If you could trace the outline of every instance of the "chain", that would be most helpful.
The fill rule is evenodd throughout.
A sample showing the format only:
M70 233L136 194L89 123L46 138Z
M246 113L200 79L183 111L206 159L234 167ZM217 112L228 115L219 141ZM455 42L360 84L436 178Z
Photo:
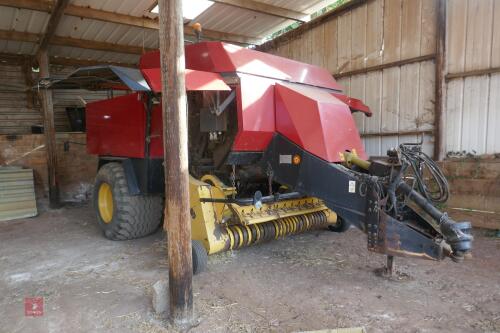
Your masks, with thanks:
M231 181L231 186L235 189L236 189L236 172L235 164L233 164L232 167L232 172L230 177ZM234 189L233 194L233 200L235 197L235 192L237 192Z
M273 195L272 185L273 177L273 171L271 167L272 166L268 164L267 172L266 173L268 177L268 183L269 191L269 195Z

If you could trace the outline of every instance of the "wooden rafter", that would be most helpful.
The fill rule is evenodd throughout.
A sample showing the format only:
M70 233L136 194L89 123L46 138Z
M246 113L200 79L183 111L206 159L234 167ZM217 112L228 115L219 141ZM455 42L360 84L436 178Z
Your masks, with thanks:
M78 67L88 66L103 65L112 65L124 67L129 67L136 68L138 64L132 63L113 62L96 60L84 59L77 59L64 57L52 56L48 59L51 65L71 66ZM33 56L28 55L24 55L9 53L0 53L0 62L5 63L11 65L22 66L27 64L25 63L32 63Z
M47 49L50 42L54 35L65 9L69 3L70 0L57 0L54 7L52 9L50 16L45 33L43 35L40 40L37 55L41 51Z
M143 49L142 47L125 45L102 42L59 36L53 36L50 42L51 45L65 46L104 51L133 54L142 54L145 52L153 50L151 49ZM33 33L13 31L0 30L0 39L35 43L39 43L43 35Z
M145 17L139 17L100 10L87 7L78 6L69 4L64 11L65 15L102 21L150 29L159 30L159 25L158 20ZM47 12L51 12L54 6L54 2L46 0L0 0L0 6L4 6L23 9ZM230 33L211 30L203 30L204 37L211 39L240 43L241 44L257 44L261 41L257 38ZM195 36L195 30L191 27L185 27L184 32L186 35Z
M264 14L302 22L305 22L308 14L283 8L252 0L212 0L213 2L245 9Z

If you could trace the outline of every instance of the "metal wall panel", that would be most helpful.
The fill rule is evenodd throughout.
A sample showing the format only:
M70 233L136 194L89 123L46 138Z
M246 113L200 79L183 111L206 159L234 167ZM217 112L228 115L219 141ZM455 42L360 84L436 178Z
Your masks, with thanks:
M31 217L37 215L33 174L33 170L29 169L23 169L19 167L0 167L0 221L5 221L20 218Z

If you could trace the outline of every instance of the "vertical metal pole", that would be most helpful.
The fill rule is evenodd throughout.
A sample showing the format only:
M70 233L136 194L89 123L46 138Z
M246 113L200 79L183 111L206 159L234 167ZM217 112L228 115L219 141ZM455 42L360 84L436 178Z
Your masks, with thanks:
M192 276L191 222L189 200L188 147L187 112L185 85L185 67L182 4L182 0L159 0L159 30L162 85L163 127L164 148L165 194L166 198L164 227L167 232L167 243L169 263L169 274L170 318L173 325L179 328L187 328L191 326L194 318L193 309Z
M54 118L54 113L52 97L52 91L44 88L39 90L39 97L44 119L44 126L45 146L47 157L48 180L49 190L49 199L51 208L57 208L60 206L58 181L57 176L57 163L56 142ZM48 51L45 49L39 51L38 55L39 73L40 80L41 79L50 77L49 68Z
M443 156L443 140L444 136L443 129L443 114L446 109L446 83L445 79L446 65L446 4L447 0L437 0L437 24L436 47L435 74L435 109L434 160L440 160Z

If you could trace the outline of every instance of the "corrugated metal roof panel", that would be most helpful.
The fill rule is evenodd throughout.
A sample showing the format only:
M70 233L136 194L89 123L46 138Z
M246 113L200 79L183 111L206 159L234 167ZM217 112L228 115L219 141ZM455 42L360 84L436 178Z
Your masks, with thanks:
M264 14L241 8L216 3L209 8L193 20L202 24L202 26L206 29L221 31L254 37L265 37L264 33L273 27L283 23L286 19ZM290 21L292 24L294 21Z
M123 14L141 17L153 6L154 1L152 0L139 1L135 0L123 0L119 1L113 0L73 0L71 3L74 5L93 8Z
M309 13L309 9L316 6L318 3L325 2L322 0L305 1L299 0L257 0L260 2L279 7L299 12ZM329 2L335 2L334 0Z
M0 221L5 221L20 218L31 217L37 215L37 210L34 190L33 169L23 169L19 167L0 167Z
M154 30L69 16L63 16L56 34L62 36L88 40L151 48L158 48L158 32ZM200 22L205 29L261 38L294 22L294 21L232 6L216 3L198 17L196 21ZM44 32L50 15L44 12L0 6L0 29L40 34ZM155 1L151 0L121 0L72 0L72 5L90 8L139 17L146 16L152 16L149 12ZM68 57L78 59L90 59L100 61L129 62L134 63L139 56L133 55L58 46L51 46L50 52L52 56ZM319 5L334 2L334 0L258 0L264 3L296 11L306 12ZM0 40L0 53L27 54L34 54L37 46L33 43Z
M70 58L75 59L90 60L94 60L102 62L107 62L134 63L138 63L140 56L132 54L125 54L113 52L106 51L90 50L71 47L61 46L51 46L51 54L55 56Z

